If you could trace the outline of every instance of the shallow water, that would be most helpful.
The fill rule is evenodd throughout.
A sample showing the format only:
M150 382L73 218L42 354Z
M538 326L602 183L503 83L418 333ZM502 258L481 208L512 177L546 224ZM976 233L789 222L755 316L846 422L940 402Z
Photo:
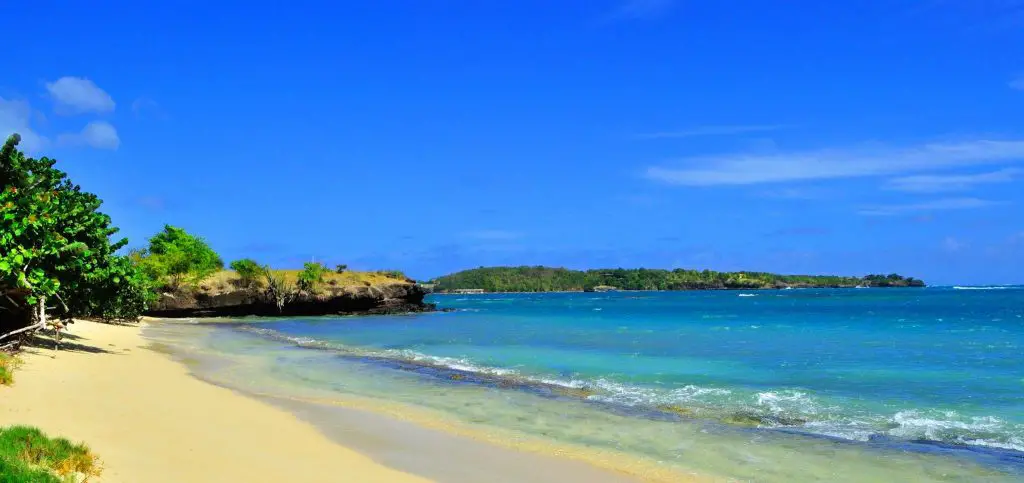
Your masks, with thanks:
M1019 481L1024 475L1024 368L1020 356L1024 341L1024 289L1011 287L991 290L921 289L795 290L779 291L437 296L435 302L459 311L411 316L241 320L230 323L161 326L155 337L171 342L181 351L215 355L220 362L203 364L206 376L243 388L313 398L377 398L422 409L476 427L645 458L653 464L754 481Z

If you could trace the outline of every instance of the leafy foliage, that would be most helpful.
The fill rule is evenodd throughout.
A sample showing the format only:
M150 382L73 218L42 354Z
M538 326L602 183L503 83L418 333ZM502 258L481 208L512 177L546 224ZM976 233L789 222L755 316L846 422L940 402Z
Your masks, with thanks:
M282 312L284 306L290 298L294 297L294 287L289 283L285 273L281 271L271 270L268 266L262 267L265 282L267 287L266 292L267 297L276 305L278 312Z
M162 285L172 290L176 290L186 285L191 286L196 285L203 279L223 268L223 262L219 256L207 243L204 239L188 233L182 228L166 225L163 230L150 238L148 248L134 254L134 258L145 274L158 285Z
M525 266L521 267L485 267L458 272L437 279L435 289L441 291L464 289L481 289L492 292L518 292L571 291L592 290L596 287L612 287L625 290L688 290L711 289L747 289L797 287L908 286L924 286L922 281L893 274L880 280L871 276L863 278L831 276L783 275L760 272L725 272L688 270L636 269L598 269L583 271L538 266L534 267Z
M296 284L298 289L309 294L318 294L324 282L324 276L329 270L325 265L319 262L308 262L304 264L303 269L298 275Z
M231 262L230 267L240 276L239 285L245 288L250 288L255 287L259 284L265 269L254 260L246 258Z
M0 290L8 312L23 311L42 298L55 306L56 314L62 317L89 316L136 318L145 308L145 291L138 272L128 260L114 253L127 243L126 239L110 241L118 229L112 226L109 216L99 211L102 201L71 182L64 172L54 168L55 160L45 157L38 159L27 157L16 148L21 138L13 134L0 149Z

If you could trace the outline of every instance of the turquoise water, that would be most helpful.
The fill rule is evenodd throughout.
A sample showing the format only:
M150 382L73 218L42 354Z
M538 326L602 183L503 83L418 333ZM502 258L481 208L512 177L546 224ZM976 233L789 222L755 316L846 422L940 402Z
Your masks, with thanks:
M912 475L950 481L1012 480L1024 474L1024 287L990 287L983 289L948 288L539 294L432 295L434 302L455 312L403 316L250 320L212 326L204 345L231 354L274 354L269 373L312 388L390 399L448 412L477 423L503 427L573 443L614 449L688 467L710 466L717 475L782 481L799 471L827 473L829 465L877 469L881 475ZM720 461L694 450L695 445L718 449ZM744 450L726 450L737 444L748 445Z

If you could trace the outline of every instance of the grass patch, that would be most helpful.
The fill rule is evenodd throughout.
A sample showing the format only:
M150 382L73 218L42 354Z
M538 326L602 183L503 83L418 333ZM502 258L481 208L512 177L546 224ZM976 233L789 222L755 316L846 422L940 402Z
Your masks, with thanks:
M20 364L20 359L13 355L2 352L0 352L0 385L11 385L14 380L14 371Z
M64 438L49 438L36 428L24 426L0 427L0 483L51 483L84 482L99 475L102 469L97 458L85 444L74 444Z
M324 284L331 287L367 286L384 285L398 283L407 283L406 279L400 276L398 271L387 271L365 272L347 271L340 274L333 272L325 273L323 277ZM199 285L214 293L222 293L236 288L240 278L236 271L222 270L204 279ZM286 270L273 270L283 275L287 284L295 285L301 270Z

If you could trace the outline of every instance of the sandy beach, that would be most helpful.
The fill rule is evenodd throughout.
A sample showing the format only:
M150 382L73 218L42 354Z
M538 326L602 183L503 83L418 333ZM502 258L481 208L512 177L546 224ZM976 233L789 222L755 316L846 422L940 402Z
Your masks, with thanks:
M49 434L87 443L100 456L104 469L100 482L323 481L380 482L425 482L430 480L385 467L366 456L331 441L318 430L288 412L191 377L185 367L163 355L148 349L138 327L109 325L79 321L70 326L62 351L29 347L13 387L0 387L0 425L24 424L36 426Z
M60 352L47 345L26 348L13 387L0 387L0 426L23 424L38 427L49 434L87 443L102 460L101 482L330 481L355 482L454 482L585 481L593 483L626 483L640 481L670 481L652 474L642 478L602 469L580 460L537 451L522 451L422 426L371 411L323 406L249 395L198 379L182 364L152 345L152 341L142 335L143 325L111 325L78 320L65 333Z

